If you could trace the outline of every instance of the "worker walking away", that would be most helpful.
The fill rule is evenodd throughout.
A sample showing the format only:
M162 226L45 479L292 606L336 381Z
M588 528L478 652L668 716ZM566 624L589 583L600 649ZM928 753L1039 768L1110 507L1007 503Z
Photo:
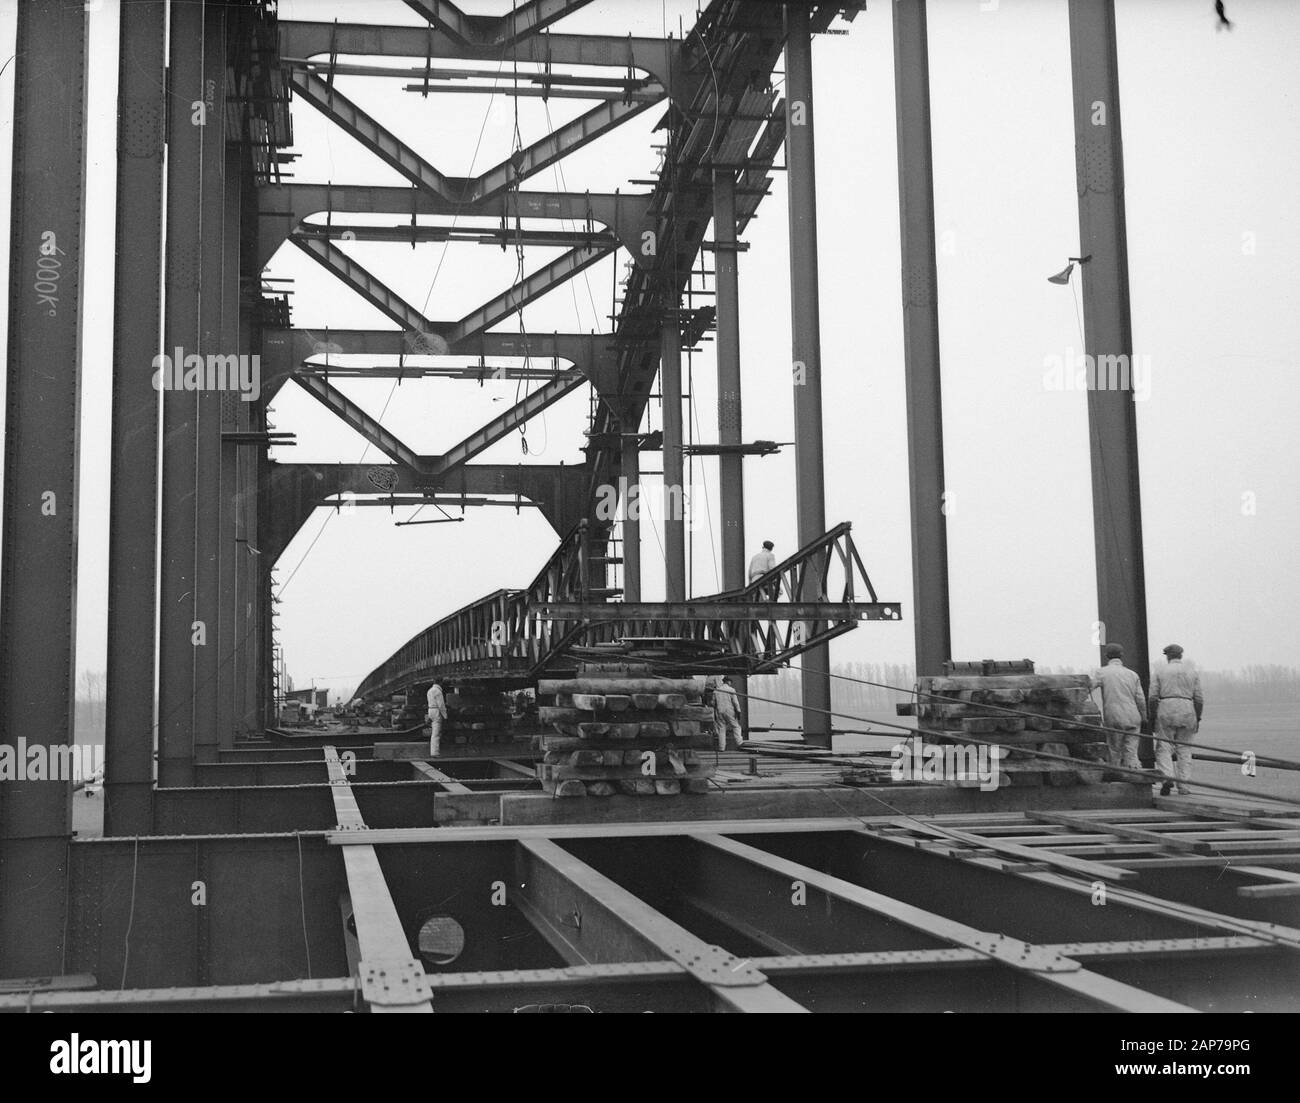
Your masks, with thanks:
M738 748L742 740L739 712L738 698L730 676L724 676L721 682L715 689L713 698L717 747L719 751Z
M1192 751L1190 741L1198 729L1203 709L1203 700L1199 674L1193 666L1183 662L1183 648L1175 643L1162 649L1168 662L1155 670L1152 678L1149 705L1150 713L1157 739L1155 749L1156 768L1167 779L1162 783L1161 795L1168 795L1176 782L1179 794L1189 793L1186 783L1190 779Z
M1091 688L1102 690L1102 721L1107 730L1108 761L1110 765L1136 769L1142 769L1138 757L1138 741L1140 729L1147 711L1147 705L1138 674L1123 664L1123 647L1117 643L1108 643L1103 651L1107 664L1091 677Z
M448 716L445 699L442 688L439 684L435 683L429 687L426 700L427 708L427 716L431 731L430 740L430 757L437 757L440 753L440 736L443 722Z
M774 544L769 540L763 542L761 551L755 554L750 561L747 574L747 582L752 583L758 578L772 570L776 565L776 560L773 552Z

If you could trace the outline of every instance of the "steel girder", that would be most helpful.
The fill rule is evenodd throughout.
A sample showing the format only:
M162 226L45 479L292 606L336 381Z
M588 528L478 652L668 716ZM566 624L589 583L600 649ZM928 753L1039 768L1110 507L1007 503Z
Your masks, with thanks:
M443 493L462 496L515 496L535 504L557 532L568 532L581 516L585 501L586 474L581 466L464 464L439 481L401 465L297 464L269 463L259 496L261 557L273 564L314 510L341 496Z
M337 23L333 24L282 20L279 24L281 56L290 62L326 55L407 57L432 60L463 59L498 62L502 59L501 47L468 44L438 30L414 27ZM572 35L552 32L544 36L532 35L512 44L510 56L523 63L616 67L648 73L677 98L681 90L672 83L676 73L673 46L664 39L590 35Z
M1129 286L1118 64L1113 0L1069 0L1069 21L1081 257L1091 257L1081 268L1085 352L1099 365L1111 357L1128 364L1133 351ZM1130 667L1138 672L1145 688L1150 671L1141 514L1138 440L1132 378L1125 371L1119 387L1097 386L1087 391L1099 622L1102 626L1099 642L1123 640Z
M471 179L447 177L313 71L294 70L290 83L299 96L417 187L456 203L476 203L498 198L509 188L583 147L654 104L646 101L605 101L500 164Z
M964 857L932 848L914 833L960 823L992 845L1002 834L1043 829L1022 816L756 821L370 830L359 813L363 801L382 807L382 786L354 785L337 753L311 761L318 788L328 790L339 826L329 833L128 838L73 842L68 973L92 975L106 991L53 990L0 995L0 1010L266 1008L347 1000L414 1010L430 1001L436 1010L507 1010L525 1003L574 1001L602 1010L703 1009L720 1003L752 1009L881 1010L1241 1009L1295 1003L1277 978L1295 975L1300 930L1245 917L1265 903L1226 897L1232 911L1213 912L1125 886L1098 908L1090 875L1034 872L1030 862L972 844ZM416 933L428 914L450 915L468 931L463 960L416 975ZM366 960L402 963L384 979L374 970L348 968L336 900L346 891ZM1142 812L1091 815L1103 828ZM205 908L190 902L195 878L208 887ZM396 994L403 975L415 996ZM492 962L505 938L506 960ZM206 796L178 790L180 800Z
M87 17L77 0L38 0L17 9L8 347L0 597L0 742L12 768L23 738L38 752L72 744L74 712L81 307L83 272ZM58 972L62 967L67 900L67 843L71 832L69 780L26 778L27 761L18 758L19 774L0 783L0 976Z
M423 473L425 469L424 459L343 394L319 376L307 374L297 375L293 379L302 389L316 399L381 452L416 473Z
M592 0L527 0L522 4L512 5L512 11L499 17L473 16L465 14L450 0L406 0L407 5L427 20L433 28L446 34L461 45L502 48L514 45L567 15L587 5Z
M429 355L426 336L416 331L384 330L322 330L265 330L263 337L264 394L273 395L291 374L308 366L313 374L420 377L427 369L406 363L406 357ZM473 382L499 375L509 378L504 369L487 368L488 359L507 358L564 361L580 369L599 394L613 393L617 384L617 356L606 335L570 333L540 333L482 332L448 345L448 356L477 357L480 367L462 369L462 377ZM397 357L397 366L365 367L333 363L331 358L346 355Z
M119 42L119 94L116 238L132 245L117 250L115 262L114 359L112 404L108 606L108 639L105 698L105 831L110 834L133 834L149 830L154 748L154 672L157 643L155 628L159 393L151 384L152 363L162 343L158 318L161 304L165 85L166 0L148 0L122 6Z
M294 183L259 190L259 268L265 266L289 234L324 229L324 224L306 221L313 216L325 215L329 223L337 213L393 214L411 219L411 226L392 229L395 240L412 242L417 232L434 229L413 224L417 216L495 217L501 220L500 234L513 241L515 219L558 220L606 227L637 262L643 262L639 245L642 232L655 226L648 216L649 197L645 194L532 192L511 190L489 202L466 205L452 202L426 189L389 186L326 185ZM356 226L349 229L358 241L377 228Z
M940 674L944 662L952 658L945 501L945 482L934 203L929 88L928 41L925 0L900 0L893 8L900 225L903 279L902 296L913 578L913 617L915 640L915 668L918 674Z

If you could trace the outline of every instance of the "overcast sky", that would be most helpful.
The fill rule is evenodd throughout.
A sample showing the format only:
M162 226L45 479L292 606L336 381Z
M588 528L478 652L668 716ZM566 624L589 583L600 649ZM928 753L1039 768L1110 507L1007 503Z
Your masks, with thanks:
M1296 471L1300 468L1300 213L1300 6L1283 0L1228 0L1234 31L1218 33L1210 0L1117 0L1134 349L1150 366L1150 396L1138 405L1149 613L1153 650L1175 639L1204 667L1300 662ZM954 647L957 658L1020 657L1083 669L1094 661L1095 586L1084 393L1044 387L1046 366L1081 349L1075 291L1046 281L1078 248L1066 0L931 0L930 44ZM904 602L904 624L866 625L832 644L832 660L910 661L911 598L890 4L876 1L843 35L818 38L814 51L828 525L847 519L881 598ZM396 528L383 509L312 517L281 560L280 637L296 684L327 684L343 693L416 631L490 590L529 582L559 539L536 512L471 508L464 523ZM105 658L109 382L111 362L117 2L92 2L91 116L84 357L78 668L103 669ZM793 440L785 177L778 172L740 256L745 439ZM445 173L479 172L510 153L514 110L508 96L413 96L393 81L343 76L337 85ZM514 273L513 256L487 246L369 245L348 250L432 319L454 319L506 288ZM514 401L515 383L377 381L337 384L419 452L441 451ZM655 107L537 178L528 189L632 190L654 171ZM403 180L301 101L293 107L299 181L399 184ZM295 325L391 328L391 324L291 247L281 249L268 274L293 278ZM383 457L291 385L273 405L275 428L297 433L298 446L276 450L284 461L381 462ZM751 549L772 538L779 557L795 549L793 449L746 463L746 526ZM528 427L526 456L518 433L478 457L480 462L578 463L590 396L584 386ZM526 309L530 330L606 329L618 257ZM693 24L694 4L604 0L563 21L556 30L651 35ZM691 591L708 594L717 587L717 465L696 463ZM281 19L418 23L405 4L281 0ZM716 440L714 364L710 346L690 364L697 439ZM574 100L520 101L519 121L525 144L589 106ZM0 201L8 202L14 65L0 77ZM655 528L644 525L645 599L662 597L662 557ZM14 0L0 0L2 58L13 54ZM509 10L505 0L462 5L488 15ZM530 271L556 253L530 249ZM663 422L654 402L648 428Z

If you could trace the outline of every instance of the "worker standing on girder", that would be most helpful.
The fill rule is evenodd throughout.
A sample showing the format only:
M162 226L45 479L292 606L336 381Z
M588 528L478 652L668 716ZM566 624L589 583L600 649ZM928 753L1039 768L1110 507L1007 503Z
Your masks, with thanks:
M742 741L742 736L739 715L738 698L730 676L724 676L720 684L714 688L713 701L715 724L715 733L718 750L737 749Z
M442 688L439 684L435 683L429 687L426 700L427 708L427 718L431 729L430 740L430 754L433 758L440 754L440 735L443 722L448 716L445 698Z
M748 567L747 582L752 583L758 578L772 570L776 565L776 560L773 551L774 545L772 541L763 541L762 550L753 556Z
M1190 741L1197 731L1203 710L1203 700L1199 675L1194 667L1183 662L1183 648L1175 643L1162 649L1168 662L1154 671L1151 682L1149 708L1157 739L1155 749L1156 768L1166 777L1160 795L1168 795L1176 782L1179 794L1189 793L1186 783L1190 779L1192 751Z
M1125 666L1123 660L1123 646L1117 643L1108 643L1104 650L1106 665L1090 678L1093 690L1100 687L1102 692L1102 720L1107 729L1108 762L1113 766L1142 769L1138 758L1138 735L1148 707L1138 674Z

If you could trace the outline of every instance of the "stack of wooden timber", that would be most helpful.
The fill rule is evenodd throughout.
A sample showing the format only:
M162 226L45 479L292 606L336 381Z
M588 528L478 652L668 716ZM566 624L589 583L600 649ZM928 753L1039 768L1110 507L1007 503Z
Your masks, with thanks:
M457 744L508 742L515 738L511 725L511 711L509 699L499 691L471 684L466 684L444 694L448 715L442 726L442 739Z
M537 768L544 789L556 796L669 795L707 792L712 769L700 755L713 749L712 710L703 705L703 681L688 678L666 679L620 665L614 669L585 667L574 679L539 681L539 719L546 730L541 739L544 758Z
M1046 674L950 675L918 678L919 695L914 709L921 729L929 733L927 743L974 742L961 736L971 736L1004 749L998 756L1001 771L1016 785L1057 785L1090 784L1101 780L1101 771L1075 768L1063 763L1038 758L1030 752L1039 751L1104 763L1106 758L1105 734L1091 729L1102 722L1090 693L1090 680L1087 674L1047 675Z

